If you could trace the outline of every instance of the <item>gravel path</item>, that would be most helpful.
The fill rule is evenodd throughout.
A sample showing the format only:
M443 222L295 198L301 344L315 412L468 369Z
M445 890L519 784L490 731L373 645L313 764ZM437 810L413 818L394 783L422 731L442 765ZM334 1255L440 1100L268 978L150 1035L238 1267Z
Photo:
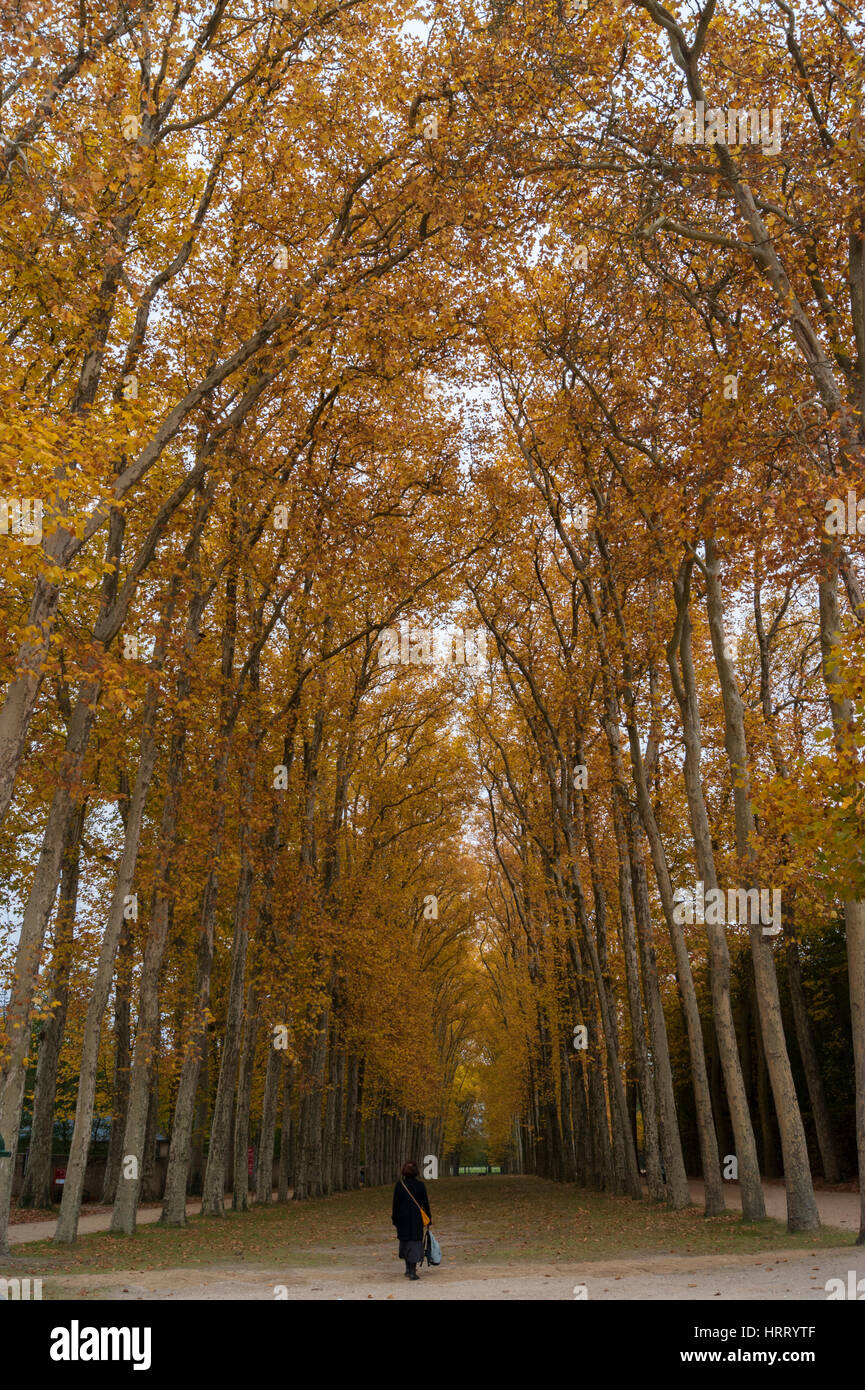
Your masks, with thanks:
M46 1282L45 1297L98 1298L111 1300L302 1301L372 1300L475 1301L492 1300L575 1301L575 1286L585 1285L587 1301L734 1300L772 1301L799 1300L826 1301L826 1280L840 1277L846 1285L850 1269L865 1279L865 1249L850 1249L780 1256L674 1257L669 1256L568 1265L449 1265L446 1260L437 1270L424 1268L417 1283L407 1282L396 1259L365 1270L301 1269L255 1270L241 1264L207 1270L167 1269L144 1274L140 1271L67 1276Z
M815 1195L822 1224L852 1232L859 1232L859 1192L815 1189ZM783 1182L763 1182L766 1205L766 1213L768 1217L786 1221L786 1194ZM738 1183L724 1183L729 1209L741 1209L741 1195ZM703 1204L703 1184L701 1179L688 1183L694 1203Z
M40 1221L29 1221L9 1226L8 1236L10 1246L53 1238L56 1226L56 1217ZM111 1209L102 1212L82 1215L77 1226L80 1235L109 1230L111 1221ZM159 1205L139 1208L137 1215L137 1224L146 1224L158 1221L163 1208ZM187 1215L200 1215L201 1203L199 1199L186 1204Z
M49 1239L53 1237L56 1226L56 1217L41 1221L28 1221L23 1223L10 1225L8 1235L10 1246L29 1242ZM109 1206L97 1212L84 1214L79 1218L78 1230L81 1235L109 1230L112 1212ZM139 1207L137 1214L137 1225L158 1222L162 1212L162 1204L158 1204ZM200 1215L202 1201L198 1198L186 1202L187 1216ZM276 1201L276 1190L272 1199Z

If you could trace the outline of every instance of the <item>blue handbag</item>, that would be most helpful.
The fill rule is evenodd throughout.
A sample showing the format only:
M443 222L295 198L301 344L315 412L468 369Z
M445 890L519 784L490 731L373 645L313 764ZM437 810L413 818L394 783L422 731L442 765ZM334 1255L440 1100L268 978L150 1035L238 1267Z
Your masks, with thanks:
M428 1243L427 1254L427 1261L429 1265L437 1266L441 1263L442 1255L441 1248L436 1238L430 1229L427 1232Z

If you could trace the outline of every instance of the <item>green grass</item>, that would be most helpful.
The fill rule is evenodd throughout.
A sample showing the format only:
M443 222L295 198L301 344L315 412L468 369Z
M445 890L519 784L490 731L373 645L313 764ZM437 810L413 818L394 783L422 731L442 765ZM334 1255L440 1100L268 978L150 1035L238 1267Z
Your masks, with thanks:
M744 1223L736 1214L706 1220L699 1207L675 1214L658 1205L602 1195L533 1177L488 1176L445 1178L429 1183L435 1230L449 1262L494 1264L567 1263L648 1256L698 1254L760 1254L853 1245L854 1234L827 1227L816 1235L789 1235L781 1222ZM136 1272L176 1267L217 1269L232 1266L265 1268L361 1266L396 1246L390 1219L391 1189L381 1186L300 1204L257 1209L223 1218L193 1217L183 1231L146 1224L131 1239L102 1233L82 1236L76 1246L59 1248L44 1240L16 1248L15 1268L5 1267L0 1273L56 1280L62 1274L93 1274L93 1294L103 1270Z

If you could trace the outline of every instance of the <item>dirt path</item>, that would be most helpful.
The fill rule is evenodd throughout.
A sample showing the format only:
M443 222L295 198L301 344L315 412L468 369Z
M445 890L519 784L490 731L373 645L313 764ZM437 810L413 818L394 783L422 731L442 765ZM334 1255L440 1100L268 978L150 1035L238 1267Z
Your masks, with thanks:
M28 1221L10 1225L8 1235L10 1246L53 1238L58 1218L52 1217L41 1221ZM84 1214L79 1218L78 1231L80 1236L110 1229L112 1211L111 1207L106 1207L97 1212ZM139 1207L136 1220L138 1225L158 1222L162 1212L162 1203L156 1203ZM201 1199L195 1199L186 1202L186 1211L188 1216L201 1214ZM276 1191L272 1196L276 1201Z
M237 1301L286 1299L292 1301L365 1300L479 1301L486 1300L575 1301L575 1286L585 1285L588 1301L728 1300L781 1301L792 1299L826 1301L826 1280L840 1277L846 1285L850 1269L865 1279L865 1250L850 1249L837 1252L805 1253L775 1257L729 1256L658 1257L567 1265L462 1265L445 1261L437 1270L424 1268L416 1285L406 1280L396 1259L365 1270L313 1269L255 1270L240 1264L206 1270L165 1269L144 1274L140 1271L62 1277L47 1297L96 1298L115 1300L220 1300Z
M859 1232L859 1192L817 1189L815 1192L821 1223L852 1232ZM786 1192L783 1182L763 1182L767 1216L780 1220L786 1221ZM724 1187L729 1209L741 1209L741 1193L738 1183L725 1183ZM692 1199L699 1204L703 1203L703 1184L700 1179L689 1182Z
M52 1217L46 1220L26 1222L9 1225L8 1236L10 1246L53 1238L58 1218ZM98 1213L84 1214L79 1218L78 1233L82 1235L109 1230L112 1215L110 1207ZM146 1224L158 1221L162 1211L162 1205L140 1207L137 1213L137 1224ZM201 1205L200 1200L187 1202L186 1209L188 1215L200 1215Z

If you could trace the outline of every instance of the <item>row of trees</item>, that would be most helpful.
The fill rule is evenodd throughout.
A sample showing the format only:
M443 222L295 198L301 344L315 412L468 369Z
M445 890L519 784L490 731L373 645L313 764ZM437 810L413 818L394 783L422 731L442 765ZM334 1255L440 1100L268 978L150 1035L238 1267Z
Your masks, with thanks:
M441 257L458 233L417 119L424 68L394 6L254 7L251 15L213 5L99 3L6 13L3 107L4 391L11 418L4 460L3 491L39 501L42 544L4 535L3 705L0 711L0 806L7 940L0 1132L14 1137L30 1115L26 1202L49 1200L52 1128L75 1078L74 1123L57 1240L75 1239L95 1113L112 1115L105 1197L115 1203L114 1229L130 1232L157 1125L171 1134L164 1219L180 1224L198 1170L207 1211L219 1212L232 1180L235 1207L248 1203L247 1146L257 1136L257 1198L269 1201L275 1133L280 1132L280 1192L300 1198L387 1177L410 1149L439 1154L465 1021L467 877L460 837L465 791L448 738L452 700L389 673L377 660L378 634L430 591L441 608L453 583L458 424L424 401L418 369L457 311ZM12 1165L0 1165L0 1249L5 1249Z
M479 758L489 803L489 984L506 1037L494 1065L508 1104L496 1106L500 1142L507 1142L514 1090L522 1089L525 1163L637 1196L641 1188L628 1086L638 1089L648 1193L680 1207L689 1201L676 1093L686 1069L710 1214L724 1208L723 1179L738 1173L746 1219L764 1215L755 1125L772 1099L792 1230L818 1225L803 1101L809 1110L812 1149L829 1180L839 1179L839 1150L802 972L801 954L844 922L850 1014L837 1019L855 1082L843 1142L865 1172L865 878L862 851L862 572L857 530L823 525L863 481L863 149L858 133L862 35L779 3L772 14L716 16L712 3L688 21L647 0L601 31L565 76L549 125L578 132L547 143L538 214L549 233L535 262L513 279L508 322L486 316L481 345L509 427L508 463L487 478L486 501L501 536L471 587L495 641L502 679L475 710ZM672 90L685 110L741 107L745 79L784 129L782 153L664 139L658 120ZM734 1007L733 979L748 969L755 1033ZM680 1012L688 1049L677 1076L667 1020ZM784 955L787 1027L776 965ZM760 1051L755 1083L744 1049ZM707 968L712 1006L696 984Z

